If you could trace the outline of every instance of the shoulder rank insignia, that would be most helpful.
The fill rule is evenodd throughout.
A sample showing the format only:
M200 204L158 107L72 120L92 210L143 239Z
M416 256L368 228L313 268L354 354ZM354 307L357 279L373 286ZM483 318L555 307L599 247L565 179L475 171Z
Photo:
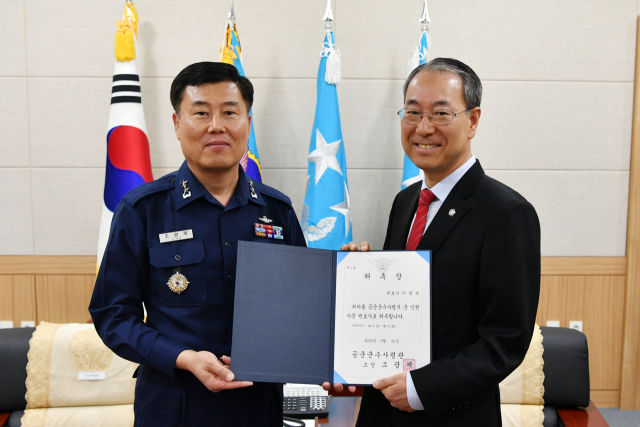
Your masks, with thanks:
M267 218L266 215L258 219L267 224L268 224L274 221L272 220Z
M167 283L172 292L179 294L186 290L190 282L187 279L183 274L177 272L170 277Z

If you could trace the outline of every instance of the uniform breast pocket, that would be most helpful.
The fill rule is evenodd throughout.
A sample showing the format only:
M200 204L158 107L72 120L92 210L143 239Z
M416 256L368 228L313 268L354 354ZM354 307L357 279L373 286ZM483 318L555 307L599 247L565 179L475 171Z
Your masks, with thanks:
M194 240L188 240L169 243L150 245L149 252L151 266L150 279L150 291L155 294L164 305L175 307L198 306L204 302L207 298L208 277L205 260L204 246L202 241Z

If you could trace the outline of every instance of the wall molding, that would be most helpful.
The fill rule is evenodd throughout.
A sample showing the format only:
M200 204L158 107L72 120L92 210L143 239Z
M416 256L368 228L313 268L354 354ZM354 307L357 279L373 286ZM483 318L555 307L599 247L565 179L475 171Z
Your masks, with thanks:
M0 256L0 274L15 275L77 275L96 274L96 269L97 257L93 256Z

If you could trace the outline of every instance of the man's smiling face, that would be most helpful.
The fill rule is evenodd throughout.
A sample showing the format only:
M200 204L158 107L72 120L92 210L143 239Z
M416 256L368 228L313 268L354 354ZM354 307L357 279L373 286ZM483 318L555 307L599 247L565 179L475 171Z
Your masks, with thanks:
M200 86L189 86L185 89L183 98L180 105L179 114L174 113L173 118L176 135L180 142L183 153L191 169L201 172L230 170L237 167L246 150L251 124L251 117L248 113L246 105L236 84L231 82L207 83Z
M426 113L416 125L411 125L401 122L401 138L404 151L416 166L424 171L427 183L431 187L453 172L471 157L470 141L475 135L480 115L480 107L471 110L468 114L463 112L455 117L451 123L444 125L433 125ZM437 109L446 109L455 112L463 111L467 108L464 100L462 79L457 75L447 72L437 73L426 71L415 76L408 86L406 95L404 108L415 110L425 113Z

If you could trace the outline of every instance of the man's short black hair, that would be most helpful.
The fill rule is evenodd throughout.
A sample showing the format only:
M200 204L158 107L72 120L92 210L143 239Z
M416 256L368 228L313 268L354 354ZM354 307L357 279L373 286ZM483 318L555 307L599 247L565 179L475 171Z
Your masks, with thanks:
M172 83L170 91L170 97L172 105L176 114L180 114L180 106L187 86L193 86L197 87L209 83L231 82L236 84L239 89L247 108L247 112L251 111L254 91L252 83L245 77L239 74L235 66L220 62L198 62L190 65L183 69L175 78Z
M403 89L405 101L408 87L415 76L423 72L432 72L438 74L448 72L456 75L460 77L464 85L463 95L467 110L470 110L480 106L482 95L482 85L480 80L476 73L467 65L458 60L449 58L437 58L419 66L412 71L404 83Z

